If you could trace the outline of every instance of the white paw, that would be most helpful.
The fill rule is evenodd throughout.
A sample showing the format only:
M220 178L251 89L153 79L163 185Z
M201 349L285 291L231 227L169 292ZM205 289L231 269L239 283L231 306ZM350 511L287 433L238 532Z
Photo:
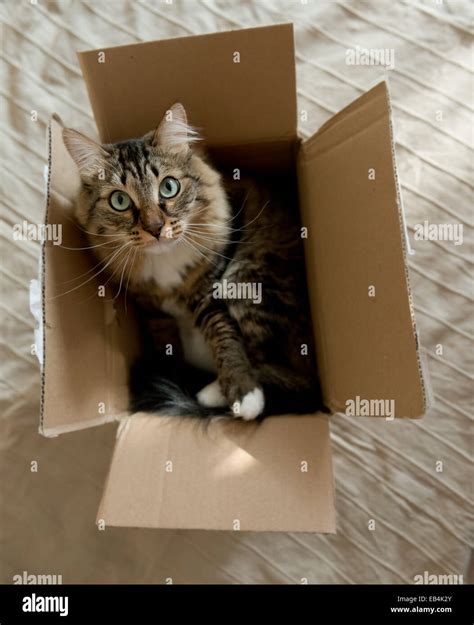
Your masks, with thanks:
M241 402L235 402L232 407L233 412L235 417L241 417L245 420L250 420L254 419L262 413L265 401L263 393L261 389L255 388L244 396Z
M227 401L222 392L220 386L219 382L216 378L216 380L206 386L198 392L196 396L199 403L204 406L209 407L222 407L227 406Z

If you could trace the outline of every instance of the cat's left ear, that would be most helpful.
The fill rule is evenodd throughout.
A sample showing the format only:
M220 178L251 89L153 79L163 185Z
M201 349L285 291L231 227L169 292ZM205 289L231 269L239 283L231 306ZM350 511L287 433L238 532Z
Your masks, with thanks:
M64 143L69 153L75 162L81 175L85 177L92 177L97 176L99 169L103 167L104 162L109 155L102 146L79 132L69 128L64 128L62 132Z
M199 140L198 134L193 128L188 125L186 113L183 105L179 103L175 103L165 114L160 124L153 134L152 145L160 148L164 150L173 152L184 156L188 151L191 143Z

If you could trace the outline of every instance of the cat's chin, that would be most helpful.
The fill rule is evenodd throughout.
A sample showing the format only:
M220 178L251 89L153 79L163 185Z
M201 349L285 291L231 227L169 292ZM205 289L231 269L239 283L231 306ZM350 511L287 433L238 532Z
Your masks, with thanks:
M141 253L148 255L157 255L162 254L168 252L173 249L176 245L180 239L165 239L163 240L158 240L154 242L149 243L145 245L141 246Z

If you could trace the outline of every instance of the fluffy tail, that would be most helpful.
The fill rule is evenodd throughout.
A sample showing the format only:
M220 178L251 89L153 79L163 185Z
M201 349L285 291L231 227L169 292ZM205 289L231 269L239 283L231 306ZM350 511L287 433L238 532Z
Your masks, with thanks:
M211 416L231 414L228 408L211 408L200 405L196 398L196 393L215 379L215 375L181 363L177 364L172 356L167 356L165 361L157 355L140 358L131 369L129 385L130 389L130 410L135 413L140 411L171 416L192 416L204 418ZM322 401L318 388L289 391L273 385L262 385L265 398L265 409L261 417L282 414L310 414L320 411L327 411Z
M172 357L167 357L166 364L160 361L160 357L147 356L138 360L132 368L130 374L129 386L130 390L130 410L134 412L140 411L171 416L188 416L205 417L222 414L224 409L214 409L203 406L196 400L196 393L203 387L212 381L215 376L185 364L177 365Z

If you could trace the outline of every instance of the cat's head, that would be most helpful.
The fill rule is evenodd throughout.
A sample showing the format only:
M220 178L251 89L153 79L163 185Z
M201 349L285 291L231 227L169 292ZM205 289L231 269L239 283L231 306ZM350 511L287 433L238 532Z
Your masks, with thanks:
M82 183L82 189L77 203L76 218L91 239L99 244L110 241L110 247L127 244L146 254L169 252L180 241L191 241L210 222L228 219L228 207L219 174L198 155L193 145L198 139L196 132L188 125L185 110L181 104L174 104L166 113L158 127L141 138L112 144L100 145L75 130L65 128L62 133L65 146L77 165Z

